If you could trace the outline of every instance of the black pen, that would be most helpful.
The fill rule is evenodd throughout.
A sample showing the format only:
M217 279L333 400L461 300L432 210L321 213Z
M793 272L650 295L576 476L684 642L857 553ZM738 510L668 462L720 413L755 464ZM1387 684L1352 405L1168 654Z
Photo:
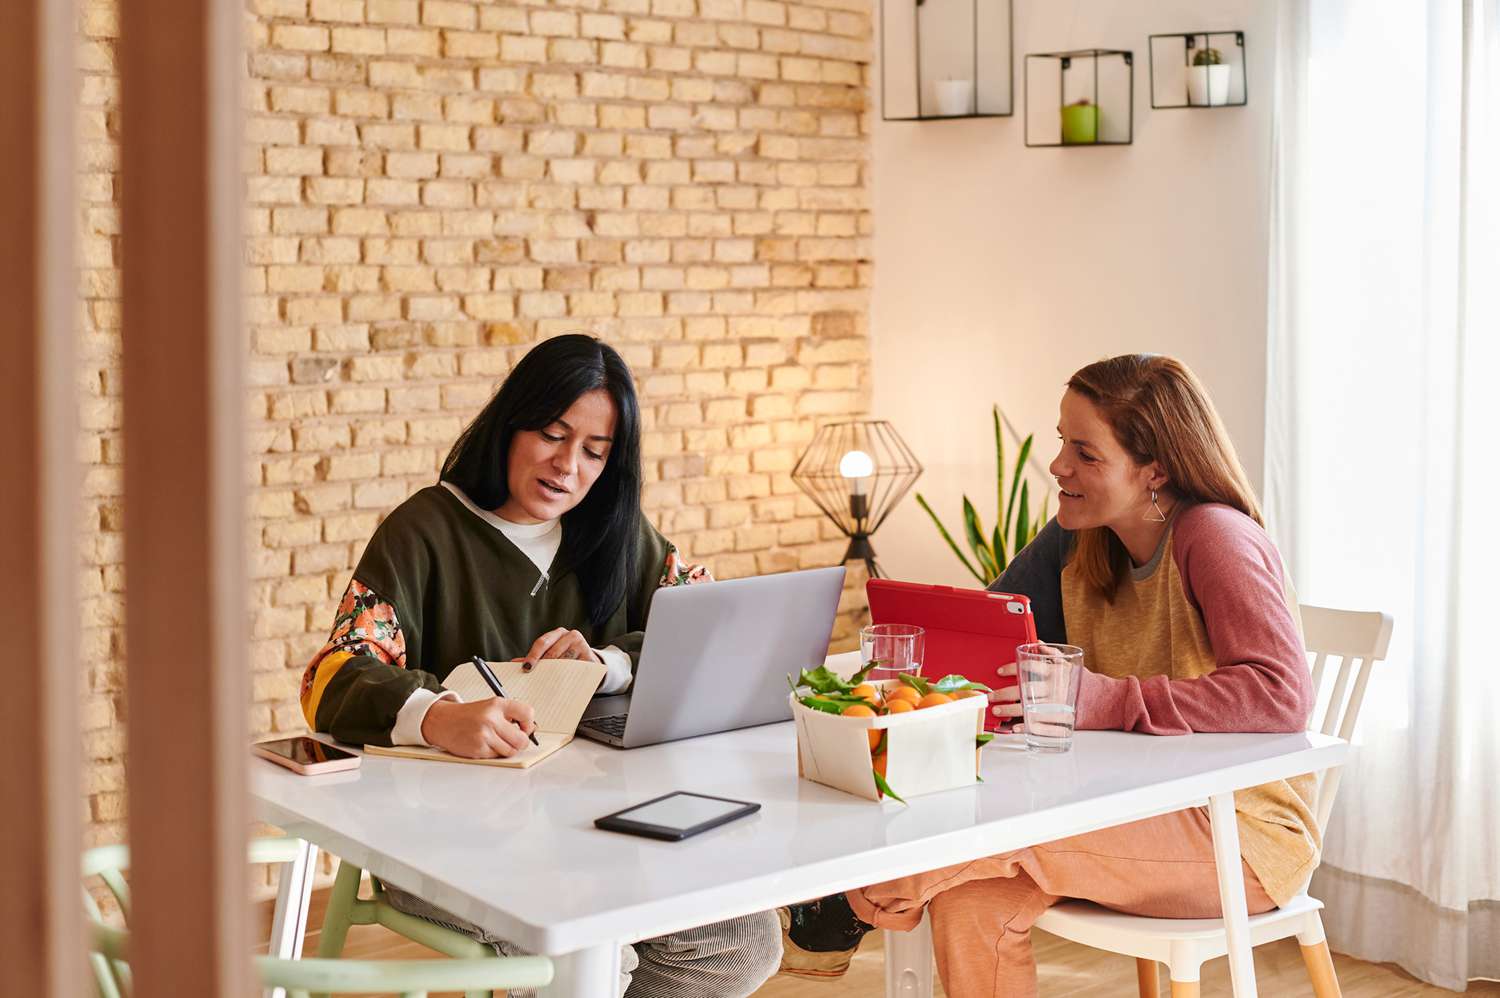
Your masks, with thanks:
M482 678L499 699L508 699L498 679L480 656L474 655L472 660ZM539 747L539 742L533 731L528 733L531 742Z

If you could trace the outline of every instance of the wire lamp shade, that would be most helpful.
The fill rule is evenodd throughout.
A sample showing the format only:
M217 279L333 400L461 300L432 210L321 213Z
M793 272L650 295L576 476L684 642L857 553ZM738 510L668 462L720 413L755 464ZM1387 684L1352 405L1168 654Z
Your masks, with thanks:
M923 468L888 420L859 420L826 425L819 429L791 474L793 480L851 541L843 559L864 561L871 577L882 577L869 538L921 475Z

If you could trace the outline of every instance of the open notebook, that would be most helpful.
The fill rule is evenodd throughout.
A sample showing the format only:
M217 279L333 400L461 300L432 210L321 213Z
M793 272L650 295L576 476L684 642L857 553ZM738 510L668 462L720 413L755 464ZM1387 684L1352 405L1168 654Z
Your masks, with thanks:
M537 746L528 745L524 750L508 758L473 759L457 756L437 748L413 746L364 746L369 754L526 769L546 758L571 741L584 712L606 673L606 666L595 661L560 660L541 660L530 673L522 672L520 662L488 662L509 698L530 704L535 712ZM457 693L465 703L493 698L493 693L472 663L464 662L443 681L444 687Z

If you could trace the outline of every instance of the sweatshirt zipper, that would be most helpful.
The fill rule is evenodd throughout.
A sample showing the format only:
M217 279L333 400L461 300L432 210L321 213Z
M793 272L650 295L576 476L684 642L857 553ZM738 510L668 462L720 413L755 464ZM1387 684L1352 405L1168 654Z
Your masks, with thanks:
M537 581L531 590L529 596L534 597L546 586L549 580L545 570L541 572Z

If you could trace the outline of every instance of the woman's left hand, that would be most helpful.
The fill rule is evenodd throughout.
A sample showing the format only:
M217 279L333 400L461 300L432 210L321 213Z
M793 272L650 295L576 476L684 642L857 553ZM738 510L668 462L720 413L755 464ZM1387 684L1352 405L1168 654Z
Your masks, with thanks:
M544 659L569 659L591 661L603 664L584 636L577 630L565 628L557 628L544 633L538 637L525 656L513 660L527 663L522 671L529 671L538 662Z

